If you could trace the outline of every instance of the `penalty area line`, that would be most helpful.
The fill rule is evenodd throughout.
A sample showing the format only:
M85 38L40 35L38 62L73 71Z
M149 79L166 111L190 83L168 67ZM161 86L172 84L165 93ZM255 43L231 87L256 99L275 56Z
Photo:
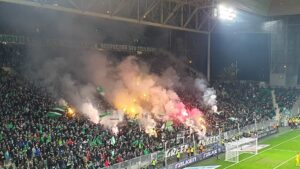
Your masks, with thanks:
M272 149L281 145L294 139L300 137L300 135L296 136L290 139L284 141L276 145L274 145L274 146L260 152L256 154L246 158L236 163L230 165L224 168L225 169L229 168L230 167L234 166L240 163L241 162L245 161L257 155L267 151L272 150Z

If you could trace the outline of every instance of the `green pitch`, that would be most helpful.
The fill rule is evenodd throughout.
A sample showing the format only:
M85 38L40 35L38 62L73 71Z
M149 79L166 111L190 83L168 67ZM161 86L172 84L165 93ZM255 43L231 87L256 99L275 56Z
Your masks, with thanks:
M227 169L292 169L296 168L300 169L300 167L296 167L296 163L295 156L296 158L296 153L300 152L300 129L294 130L287 129L289 130L281 131L280 133L267 138L260 141L259 144L267 144L270 146L261 149L257 155L245 154L240 155L239 163L232 163L224 161L224 154L220 155L218 160L214 157L192 165L193 166L222 165L217 169L222 168Z

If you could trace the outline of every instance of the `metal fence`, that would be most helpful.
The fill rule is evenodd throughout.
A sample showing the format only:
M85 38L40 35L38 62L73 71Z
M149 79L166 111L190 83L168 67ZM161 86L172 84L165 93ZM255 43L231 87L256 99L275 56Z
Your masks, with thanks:
M156 159L160 156L158 155L163 155L163 154L162 150L161 152L155 152L150 154L137 157L114 165L104 168L102 169L138 169L145 168L151 164L152 159Z
M241 131L238 131L238 129L231 130L223 133L222 134L224 137L224 139L227 139L235 137L239 132L241 134L244 133L252 132L258 130L258 131L260 130L264 130L277 124L278 123L274 120L269 120L265 121L262 121L258 123L249 125L244 127L239 130Z
M109 167L103 168L104 169L138 169L145 168L151 164L152 159L163 159L165 155L165 152L163 151L160 151L145 155L128 160L121 163L116 164ZM238 129L231 130L223 133L222 134L224 137L224 139L227 139L235 137L239 132L241 134L244 133L252 132L258 130L267 130L267 129L272 127L278 123L274 120L266 120L268 121L263 121L256 124L252 124L244 127L239 130L241 131L238 131ZM187 140L183 142L187 143L189 141ZM220 136L216 136L214 137L218 137Z

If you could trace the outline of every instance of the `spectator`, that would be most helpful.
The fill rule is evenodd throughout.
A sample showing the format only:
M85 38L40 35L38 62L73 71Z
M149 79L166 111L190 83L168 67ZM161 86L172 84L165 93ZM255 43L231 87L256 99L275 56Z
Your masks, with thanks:
M162 149L163 145L161 141L162 136L166 140L175 140L168 143L171 147L177 144L176 136L178 132L184 129L184 125L173 126L174 131L160 130L157 138L148 136L143 129L142 131L136 122L130 122L126 125L119 127L119 133L115 135L110 130L105 128L101 125L92 123L84 117L67 118L61 117L54 119L49 118L45 115L49 109L57 104L54 98L46 92L46 89L26 80L18 74L18 70L22 63L22 59L26 58L23 46L5 45L0 45L0 65L10 67L16 71L16 73L8 73L0 68L0 166L7 164L14 165L18 168L47 168L100 168L122 162L138 156L149 154ZM228 83L224 82L213 82L212 87L216 90L219 113L205 113L208 129L208 135L217 133L220 126L225 130L229 130L236 127L236 123L229 120L230 116L238 118L241 125L253 124L255 119L260 120L272 118L274 114L270 89L260 88L257 83L241 82ZM198 98L192 93L196 93L190 89L177 88L176 91L184 103L188 103L186 107L197 107L205 112L209 109L199 102ZM293 92L280 89L277 89L276 94L278 102L285 107L290 108L293 104L297 95ZM99 107L104 107L105 101L103 99L98 102ZM176 155L178 162L180 159L180 152L177 150ZM113 136L115 140L114 144L110 141ZM189 150L193 155L193 147ZM200 152L205 151L204 145ZM159 123L159 130L163 123Z

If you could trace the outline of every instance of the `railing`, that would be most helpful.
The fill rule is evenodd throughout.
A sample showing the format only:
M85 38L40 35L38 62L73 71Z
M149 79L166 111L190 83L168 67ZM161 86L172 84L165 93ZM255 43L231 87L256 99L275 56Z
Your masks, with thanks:
M92 41L86 42L88 41L77 41L71 40L57 39L41 38L25 36L14 35L4 34L0 34L0 43L9 44L30 44L34 42L36 42L33 44L42 44L49 45L53 46L53 45L57 46L76 47L84 47L88 48L95 47L100 50L123 51L130 52L134 52L138 51L143 52L153 52L157 51L157 48L149 47L150 46L130 45L122 44L102 43L97 43Z
M105 169L136 169L140 169L149 166L152 160L153 159L157 159L164 152L160 151L162 152L155 152L150 154L137 157L130 160L125 161L121 163L118 163L108 167L102 169Z
M152 159L163 159L165 155L165 151L160 151L145 155L128 160L121 163L115 164L109 167L103 168L104 169L129 169L138 169L145 168L151 164ZM225 140L226 139L232 138L236 136L236 134L240 132L240 134L244 133L251 132L258 130L265 130L277 124L275 120L266 120L268 121L263 121L256 124L252 124L244 127L239 130L241 131L238 131L238 129L231 130L223 133L220 135L223 135ZM217 136L212 136L216 138L212 139L212 137L206 138L215 141L214 143L218 142L219 140L219 135ZM186 145L187 141L185 141Z
M241 131L238 131L238 129L231 130L223 133L222 134L224 137L224 139L227 139L235 137L238 133L242 134L243 133L247 133L251 131L255 131L256 129L258 130L262 130L275 125L278 123L274 120L266 120L268 121L263 121L256 124L252 124L244 127L239 130Z

